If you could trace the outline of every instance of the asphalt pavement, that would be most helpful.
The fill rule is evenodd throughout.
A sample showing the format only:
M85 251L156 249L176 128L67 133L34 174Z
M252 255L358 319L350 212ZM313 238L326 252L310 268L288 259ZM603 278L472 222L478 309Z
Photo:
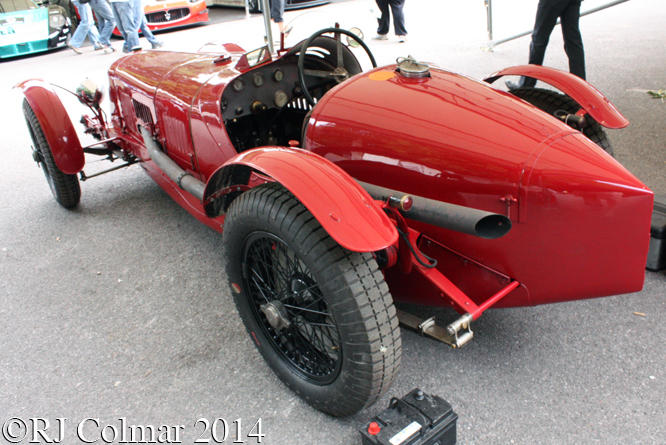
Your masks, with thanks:
M42 173L30 157L30 141L21 111L22 95L11 87L27 78L42 78L72 90L87 76L106 87L106 70L119 53L106 55L88 48L81 56L67 50L0 62L0 130L4 168L0 182L0 444L8 443L7 432L21 433L20 421L42 428L48 419L47 437L56 440L63 426L63 444L81 443L77 435L96 443L122 443L121 433L133 425L161 429L163 442L194 443L197 437L215 443L211 428L220 433L223 418L230 430L225 443L255 443L259 418L265 444L318 445L361 444L357 428L386 407L391 397L400 397L416 387L450 401L458 416L458 444L666 444L666 323L666 274L647 272L644 289L636 294L529 308L490 310L474 323L475 339L458 351L403 330L403 365L395 383L380 401L355 416L337 420L314 410L287 389L269 369L246 334L227 289L220 235L193 219L136 166L82 182L82 202L70 212L55 204ZM618 160L658 194L666 195L666 103L647 94L648 90L666 89L666 11L661 0L633 0L581 19L589 80L632 122L628 128L608 132ZM409 0L406 5L408 42L366 40L381 65L407 55L479 78L502 68L527 62L529 36L506 43L491 52L483 50L487 35L484 1ZM263 22L257 14L248 19L241 19L161 33L165 50L194 51L210 41L234 42L250 50L263 44ZM344 27L359 26L368 38L374 35L376 5L370 0L356 0L285 13L295 25L291 40L337 21ZM494 0L495 38L530 29L537 0ZM566 70L568 66L558 30L552 36L545 64ZM449 321L451 312L413 307L416 313L435 315L442 325ZM75 122L83 111L66 93L63 98ZM584 9L604 2L585 0ZM91 172L104 165L91 163Z

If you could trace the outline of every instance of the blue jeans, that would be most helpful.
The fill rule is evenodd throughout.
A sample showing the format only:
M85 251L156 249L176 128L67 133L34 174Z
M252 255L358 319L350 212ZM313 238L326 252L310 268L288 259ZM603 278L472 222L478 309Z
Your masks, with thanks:
M83 4L76 0L71 0L77 9L80 17L80 21L76 30L69 43L72 46L76 48L80 48L88 34L90 40L93 45L98 45L100 41L100 36L94 22L91 8L89 4Z
M98 22L100 35L99 42L104 46L111 46L110 38L116 24L111 8L106 0L90 0L89 4L94 12Z
M128 0L126 1L117 1L111 2L111 6L116 23L117 26L122 36L125 41L124 48L128 51L135 47L140 46L138 31L138 26L135 27L133 9L133 3Z
M141 0L130 0L134 2L134 20L144 37L152 44L158 43L160 40L156 39L148 27L146 18Z

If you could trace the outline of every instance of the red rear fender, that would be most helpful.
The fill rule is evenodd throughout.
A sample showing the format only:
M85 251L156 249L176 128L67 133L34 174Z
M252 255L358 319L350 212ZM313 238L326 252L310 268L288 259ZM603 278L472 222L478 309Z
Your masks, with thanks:
M558 89L568 95L576 102L600 124L605 127L615 129L623 128L629 125L629 121L618 111L602 93L588 83L576 76L556 69L535 65L526 65L507 68L490 75L483 80L491 84L501 77L509 75L515 75L536 78Z
M333 163L319 156L303 150L275 147L264 147L245 152L229 160L211 176L206 186L204 201L206 212L209 217L216 217L223 213L231 200L225 201L225 196L235 192L244 191L253 170L269 176L287 188L313 215L335 241L343 247L351 251L368 252L377 251L395 243L398 236L395 227L383 211L357 182Z
M34 79L24 81L16 85L23 93L34 112L41 126L54 157L56 164L61 171L67 174L76 174L83 169L85 162L84 153L77 134L67 113L60 99L49 84L41 80Z

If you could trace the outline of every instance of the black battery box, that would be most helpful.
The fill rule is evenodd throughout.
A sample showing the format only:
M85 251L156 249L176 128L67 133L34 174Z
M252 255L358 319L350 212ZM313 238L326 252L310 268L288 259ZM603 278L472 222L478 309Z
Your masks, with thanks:
M401 399L393 398L389 404L389 408L383 411L362 427L360 429L363 445L456 445L456 422L458 418L457 414L453 412L451 405L437 395L431 396L418 389L415 389Z
M662 196L655 196L654 208L651 225L651 235L646 268L652 271L658 271L666 267L666 197Z

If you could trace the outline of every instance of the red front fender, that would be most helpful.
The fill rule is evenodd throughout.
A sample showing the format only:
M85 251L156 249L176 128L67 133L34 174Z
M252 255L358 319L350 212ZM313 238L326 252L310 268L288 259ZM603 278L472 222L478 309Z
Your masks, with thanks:
M629 125L629 121L618 111L602 93L585 81L576 76L569 73L552 68L536 65L526 65L506 68L483 79L489 83L493 83L502 76L515 75L535 78L553 86L568 95L576 102L596 121L604 127L615 129L623 128Z
M22 91L38 120L53 154L57 167L66 174L76 174L83 169L85 162L84 153L77 134L67 113L60 99L49 84L41 80L31 78L14 86Z
M237 185L246 185L251 168L271 177L288 189L313 215L336 242L348 250L362 252L378 251L396 242L398 235L396 228L383 211L360 185L344 171L328 160L305 150L276 147L264 147L245 152L229 160L210 177L204 193L204 203L209 217L219 216L212 213L210 201L222 199L225 194L237 191Z

